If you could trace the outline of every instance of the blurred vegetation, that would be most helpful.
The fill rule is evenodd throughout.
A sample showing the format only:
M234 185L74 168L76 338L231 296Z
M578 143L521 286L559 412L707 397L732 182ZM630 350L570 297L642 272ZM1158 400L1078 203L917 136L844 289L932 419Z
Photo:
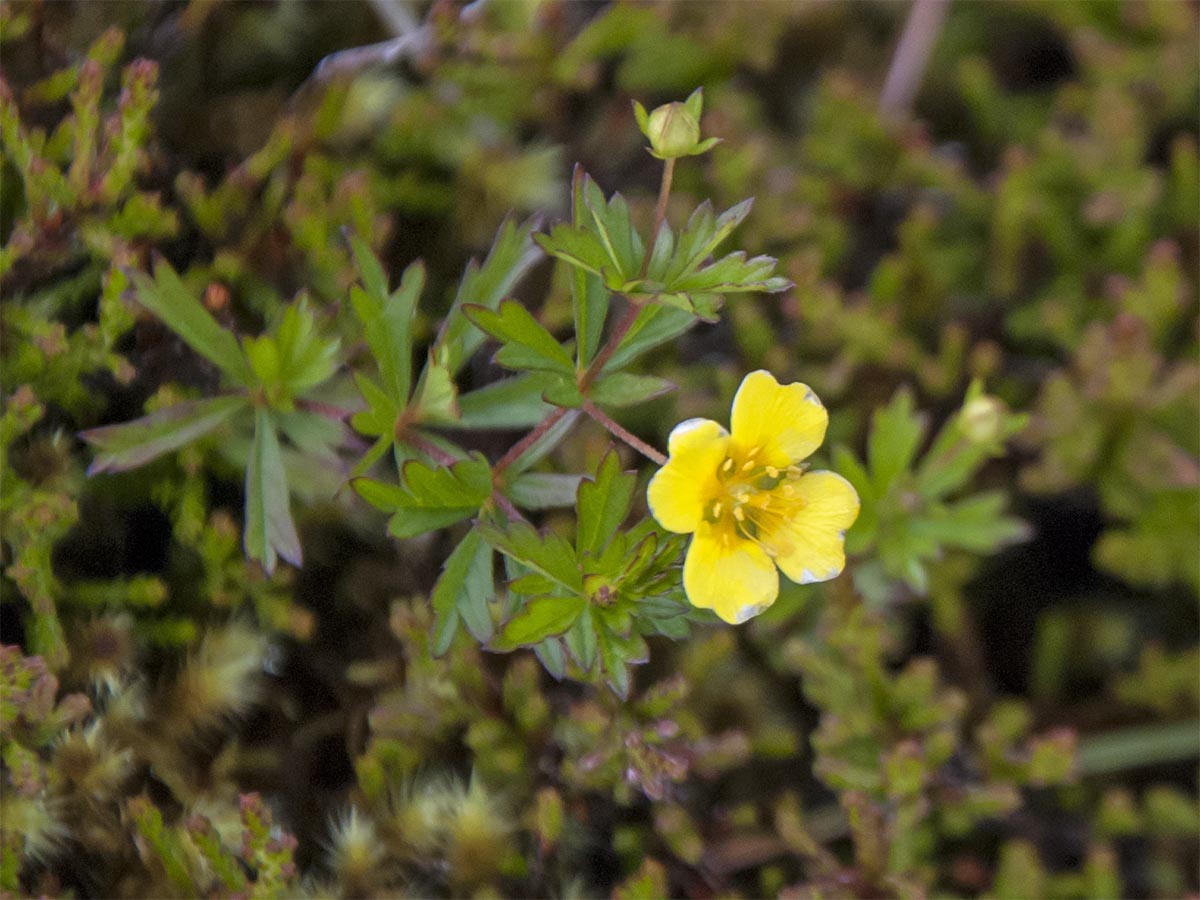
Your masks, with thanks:
M1200 196L1197 10L1180 2L962 2L951 7L908 117L880 116L878 96L907 13L905 4L742 2L96 3L0 2L0 540L1 891L6 896L790 896L1176 897L1199 891L1197 759L1200 754ZM551 266L529 240L579 207L578 161L602 202L619 189L645 235L660 173L630 106L679 100L704 87L703 133L723 143L678 167L669 213L675 223L707 198L720 210L757 198L734 240L746 253L776 256L791 291L731 295L721 317L626 361L631 373L679 385L611 415L655 447L688 416L723 417L743 372L758 367L810 384L831 410L829 465L853 481L863 502L843 579L787 588L771 610L737 629L615 602L595 626L617 650L585 667L571 635L516 652L492 633L506 599L471 591L478 531L455 526L398 541L345 483L395 447L340 361L397 390L379 408L413 410L413 434L495 459L546 412L539 404L499 405L500 365L447 347L482 344L461 305L518 297L555 337L578 336L569 265ZM560 501L563 473L588 473L578 503L598 485L646 510L600 428L583 426L532 468L523 488L549 536L589 549ZM401 345L422 374L380 370L371 318L399 298L412 316ZM183 409L213 422L207 433L154 432L156 460L105 430L147 414L177 425ZM254 371L235 372L225 349L237 333ZM261 391L275 418L239 408L241 391Z

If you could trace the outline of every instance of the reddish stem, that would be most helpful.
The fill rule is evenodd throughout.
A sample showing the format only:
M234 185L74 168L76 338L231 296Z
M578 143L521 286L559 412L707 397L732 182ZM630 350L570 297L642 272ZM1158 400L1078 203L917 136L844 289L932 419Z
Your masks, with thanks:
M591 418L600 424L613 435L627 444L661 467L667 463L668 458L657 450L640 439L612 419L590 401L585 401L583 409Z
M493 472L497 475L502 472L513 463L527 450L550 430L569 410L564 407L557 407L547 418L503 455L493 468Z

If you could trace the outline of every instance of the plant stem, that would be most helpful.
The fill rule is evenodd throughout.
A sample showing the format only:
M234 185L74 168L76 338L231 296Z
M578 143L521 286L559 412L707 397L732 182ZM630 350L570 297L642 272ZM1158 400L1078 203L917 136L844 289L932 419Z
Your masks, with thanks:
M885 118L896 119L906 114L915 96L933 48L941 31L949 6L949 0L914 0L887 74L880 101L880 111Z
M600 424L613 435L623 441L659 466L665 465L668 460L666 456L631 433L589 401L585 401L583 409L591 418Z
M300 398L295 401L296 406L302 410L316 414L328 419L339 421L345 420L354 414L353 410L343 408L310 399Z
M641 310L640 306L631 302L629 306L621 320L617 323L604 346L600 349L587 368L578 379L578 387L584 394L598 376L636 320Z
M672 185L674 168L676 160L672 158L664 160L664 167L655 212L654 224L650 237L651 247L665 219L669 197ZM648 249L643 268L648 265L650 254Z
M498 475L514 462L530 447L550 430L569 410L565 407L558 407L544 420L502 456L493 467L494 474Z
M396 436L397 441L409 445L428 456L441 466L452 466L460 460L414 430L402 429Z

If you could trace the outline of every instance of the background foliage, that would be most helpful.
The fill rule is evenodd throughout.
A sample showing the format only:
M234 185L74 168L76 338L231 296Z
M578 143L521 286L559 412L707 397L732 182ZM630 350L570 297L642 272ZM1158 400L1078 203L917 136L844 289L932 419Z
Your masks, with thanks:
M959 3L950 10L908 120L880 116L877 99L907 10L902 4L657 3L187 4L0 3L0 306L3 800L0 891L55 896L1178 896L1198 890L1200 463L1198 76L1195 9L1186 3ZM529 464L511 485L544 533L461 524L488 501L478 475L556 402L576 403L554 379L597 351L600 326L573 319L571 269L550 264L530 235L559 257L581 201L612 213L618 189L646 235L659 175L630 108L684 98L704 86L704 134L724 143L678 166L669 217L678 227L703 199L722 210L757 199L732 241L749 255L776 256L790 292L732 294L717 323L684 331L707 294L680 290L682 326L650 356L628 352L609 414L659 448L673 422L699 415L722 419L743 372L760 367L813 386L831 411L829 464L854 482L865 505L848 539L848 575L829 584L789 588L770 611L741 628L689 623L671 606L591 609L583 585L566 587L592 625L558 638L502 614L482 553L604 555L600 533L575 524L624 520L596 497L625 497L640 519L646 468L591 424ZM454 499L412 537L345 486L386 454L435 474L447 434L471 454L441 487ZM633 572L615 566L633 540L591 575L644 592L677 544ZM551 337L479 354L486 335L529 334L526 309ZM375 470L390 492L359 491L390 513L416 502ZM389 56L329 55L403 34ZM111 426L153 414L136 442ZM538 392L502 380L513 361Z

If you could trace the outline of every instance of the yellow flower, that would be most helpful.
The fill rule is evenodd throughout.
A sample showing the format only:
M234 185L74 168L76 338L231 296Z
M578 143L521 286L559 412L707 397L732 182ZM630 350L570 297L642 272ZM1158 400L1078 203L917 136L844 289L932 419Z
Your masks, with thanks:
M666 530L694 534L683 569L683 586L692 605L713 610L724 620L737 625L768 608L778 596L778 567L789 579L802 584L828 580L840 574L845 565L844 532L856 519L860 505L855 489L842 477L830 471L807 471L799 464L823 442L829 414L811 389L800 383L780 385L771 374L760 369L745 376L732 405L731 433L714 421L694 418L678 425L669 436L669 459L649 484L647 495L652 514Z

